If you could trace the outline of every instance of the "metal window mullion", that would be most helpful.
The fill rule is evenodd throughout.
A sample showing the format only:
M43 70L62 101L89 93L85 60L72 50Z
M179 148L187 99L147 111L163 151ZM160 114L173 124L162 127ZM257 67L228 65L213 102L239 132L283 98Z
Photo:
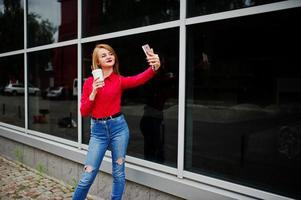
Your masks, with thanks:
M260 14L264 13L277 11L294 8L301 7L301 1L299 0L290 0L286 1L283 1L269 4L265 4L251 7L244 8L232 10L205 15L192 17L187 19L186 21L186 25L191 25L201 23L210 22L214 21L227 19L241 17L251 15Z
M33 136L38 136L40 138L46 139L50 141L56 142L70 146L75 147L77 146L77 142L57 136L54 136L50 134L43 132L32 130L29 129L28 131L28 135L29 134Z
M82 0L78 0L78 6L77 15L78 19L77 30L77 38L78 36L77 45L77 75L78 79L77 84L77 100L78 104L77 108L78 112L77 111L78 125L78 148L81 149L82 143L82 118L80 112L80 101L81 97L82 79L82 47L81 43L82 33L81 31L82 27Z
M179 27L180 22L178 21L180 20L176 20L174 21L161 23L147 26L143 26L141 27L128 29L111 32L97 35L83 38L81 40L82 43L87 43L96 41L109 39L116 38L120 37L133 35L150 32L155 31L163 30L171 28Z
M4 122L0 122L0 128L7 128L13 130L20 131L18 132L23 132L24 133L25 132L25 128L10 124Z
M185 123L185 73L186 51L186 28L185 24L186 12L186 0L181 0L180 3L180 23L179 54L179 90L178 123L178 145L177 174L178 178L183 178L184 162L184 145Z
M200 174L197 174L193 172L185 171L184 172L184 177L189 180L194 181L197 183L204 184L214 187L218 188L217 190L223 189L225 194L227 193L232 196L240 193L241 194L258 199L272 199L287 200L291 200L291 198L283 196L269 192L239 184L235 183L225 180L223 180Z
M24 49L20 49L22 50L8 51L10 52L0 53L0 59L2 57L6 57L15 55L22 54L25 52Z
M25 104L24 106L25 128L25 133L29 132L28 131L28 87L27 89L28 84L27 81L28 83L27 73L28 69L27 60L27 1L25 0L23 0L24 6L24 42L24 88L24 95L25 99L24 104Z
M76 45L78 41L77 39L71 39L73 40L69 40L55 43L42 45L42 46L31 47L27 49L27 52L32 52L51 49L62 47L73 45Z
M162 172L170 174L173 174L175 177L177 174L177 169L171 166L165 165L167 164L162 164L151 161L146 160L138 158L133 155L127 155L126 158L126 163L132 164L141 167L143 167L151 169ZM107 156L107 157L111 158L111 155Z

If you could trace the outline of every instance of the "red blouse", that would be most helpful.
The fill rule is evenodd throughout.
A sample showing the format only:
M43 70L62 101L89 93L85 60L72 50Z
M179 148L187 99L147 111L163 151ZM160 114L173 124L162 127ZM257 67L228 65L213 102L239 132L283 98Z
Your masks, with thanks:
M150 67L143 72L139 74L134 76L124 77L115 73L110 74L110 76L106 77L104 81L105 85L101 88L99 88L93 102L89 98L93 88L92 84L93 82L93 77L89 77L84 83L83 87L83 91L81 99L81 105L80 107L81 115L85 117L91 115L92 117L99 118L110 116L117 113L121 111L121 100L122 92L126 89L133 88L141 85L145 83L152 78L155 74L151 67Z

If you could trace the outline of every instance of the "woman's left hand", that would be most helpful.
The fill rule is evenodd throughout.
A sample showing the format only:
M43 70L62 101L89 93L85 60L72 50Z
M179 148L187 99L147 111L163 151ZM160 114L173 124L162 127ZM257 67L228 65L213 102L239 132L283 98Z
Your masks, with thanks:
M154 53L152 48L151 50L147 52L147 61L149 64L150 65L155 68L154 69L156 72L160 67L161 65L159 55Z

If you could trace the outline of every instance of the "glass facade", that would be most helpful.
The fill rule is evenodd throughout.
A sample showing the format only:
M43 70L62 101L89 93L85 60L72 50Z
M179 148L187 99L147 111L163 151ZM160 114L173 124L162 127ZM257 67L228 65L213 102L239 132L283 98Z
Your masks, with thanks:
M232 10L250 7L266 4L283 1L284 0L201 0L203 1L195 0L190 0L188 1L187 2L187 16L190 17L215 13Z
M0 45L0 53L16 50L23 49L24 47L24 9L23 0L18 0L10 1L0 0L0 36L1 40Z
M177 160L177 126L178 122L177 118L178 114L178 73L179 63L178 65L179 32L177 28L163 30L112 39L85 44L83 48L83 78L91 77L91 54L96 44L101 43L111 44L117 53L120 64L119 70L122 76L128 76L135 75L145 70L147 66L144 53L141 46L146 43L150 44L161 57L162 67L160 71L153 80L143 86L125 91L123 95L122 108L122 112L124 113L130 129L131 137L128 149L128 155L134 156L148 160L173 166L176 166ZM89 119L84 119L83 141L87 144L89 136ZM163 42L160 38L166 38Z
M24 54L20 54L12 56L4 57L0 58L0 103L1 105L0 122L8 123L9 124L24 128L25 126L25 120L24 87Z
M166 22L179 19L179 0L142 0L144 1L138 0L134 1L128 0L118 1L104 0L100 1L92 0L87 1L82 1L83 5L83 10L82 10L84 18L83 19L83 25L82 32L84 37L89 36L127 29L150 25L158 23Z
M29 113L28 114L28 125L29 129L45 133L67 139L77 141L77 114L77 88L73 87L77 79L77 45L73 45L54 49L34 52L28 55L28 82L38 90L33 93L35 95L29 95L28 102Z
M197 184L201 182L213 186L227 180L225 185L215 186L244 196L245 192L232 186L236 184L247 186L247 197L255 190L254 199L262 199L261 193L296 198L301 198L301 194L297 187L300 183L301 177L299 170L301 166L301 64L297 50L301 45L301 32L298 28L301 10L301 2L273 0L261 1L202 1L192 0L134 1L92 0L86 1L74 0L56 1L20 0L10 1L0 0L0 127L26 129L25 133L52 140L81 149L86 149L90 135L90 118L80 118L78 111L80 87L85 80L91 76L92 52L96 44L107 43L113 47L119 58L121 76L133 76L143 71L148 67L141 45L148 44L159 54L162 66L157 75L145 85L124 92L122 100L122 110L130 128L130 141L127 153L131 164L136 165L192 180ZM213 177L216 182L207 182L197 177ZM218 20L209 16L219 12ZM185 12L180 19L180 10ZM27 20L24 25L24 14ZM185 108L185 112L178 112ZM247 9L251 7L259 9Z
M295 186L300 184L301 174L299 169L301 165L300 153L301 119L301 64L297 50L301 42L301 31L296 27L301 16L301 9L295 9L232 19L223 20L189 26L187 30L187 64L186 107L185 169L191 171L229 180L274 192L295 197L300 196L300 190Z
M27 0L28 4L27 22L28 32L28 46L30 47L48 44L64 41L77 38L77 0L68 0L60 1L46 0L42 1L36 0Z

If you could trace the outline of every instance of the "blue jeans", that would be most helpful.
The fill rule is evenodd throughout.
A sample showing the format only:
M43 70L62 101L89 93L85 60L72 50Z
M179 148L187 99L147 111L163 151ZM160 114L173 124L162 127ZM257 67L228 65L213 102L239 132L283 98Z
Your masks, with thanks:
M123 115L112 119L103 121L99 121L91 119L91 133L87 155L84 168L85 170L78 184L73 196L73 200L84 200L99 170L102 161L104 156L107 149L111 149L112 161L112 173L113 179L111 199L114 200L118 200L122 198L123 193L125 185L125 163L124 165L129 136L129 131L128 126L125 120Z

